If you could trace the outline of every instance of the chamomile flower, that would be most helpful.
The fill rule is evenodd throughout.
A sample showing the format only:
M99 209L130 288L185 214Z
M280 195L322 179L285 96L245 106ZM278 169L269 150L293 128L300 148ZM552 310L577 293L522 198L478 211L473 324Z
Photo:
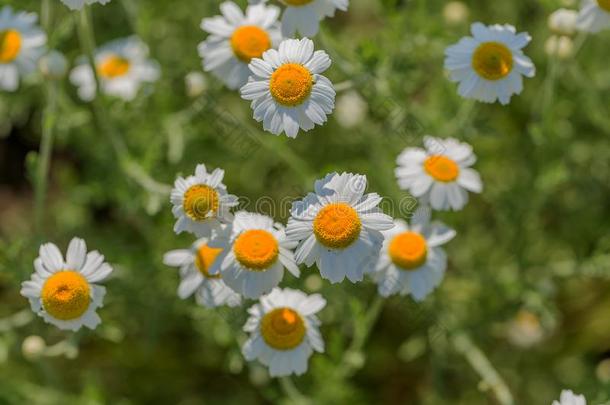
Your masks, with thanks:
M133 36L126 38L115 40L99 48L95 53L95 64L102 92L109 95L118 97L128 101L133 100L144 83L151 83L156 81L160 74L159 66L156 62L148 58L148 47L138 38ZM96 91L94 74L88 62L83 58L80 64L73 69L70 75L71 82L78 87L78 96L85 101L89 101L95 98Z
M243 355L249 362L257 359L264 365L269 367L269 372L272 377L288 376L292 374L301 375L307 371L309 358L315 351L320 353L324 352L324 342L319 331L320 322L315 314L325 307L327 301L318 294L308 295L298 290L274 288L271 293L260 298L260 302L252 306L248 311L250 315L243 329L251 335L242 348Z
M262 59L253 59L248 66L252 74L246 85L240 89L242 98L252 101L251 106L255 120L263 123L263 129L277 135L285 132L288 137L295 138L301 128L305 131L313 129L316 124L321 125L326 122L328 114L333 111L336 92L331 82L321 74L332 64L329 56L323 51L314 51L314 44L310 39L304 38L300 40L291 39L283 41L279 46L279 50L271 49L262 54Z
M179 267L181 280L178 290L178 295L181 299L185 299L194 294L198 304L212 308L219 306L226 305L232 307L240 305L241 301L241 297L226 285L219 274L211 275L209 270L214 266L219 267L220 261L216 260L223 249L209 247L207 238L201 238L192 245L190 249L179 249L170 251L165 254L163 260L164 264L174 267Z
M226 187L222 182L224 175L224 170L218 168L208 174L205 164L198 164L194 174L185 178L177 177L170 198L173 207L172 212L177 221L174 226L174 230L177 234L186 231L200 237L207 237L211 236L212 231L220 229L221 225L231 222L233 218L230 209L238 204L237 197L227 193Z
M458 93L463 97L489 103L497 101L504 105L509 103L512 95L521 93L523 89L523 76L530 77L535 76L535 67L532 61L521 50L532 40L528 33L517 33L512 25L496 25L486 26L481 23L474 23L471 27L472 37L464 37L456 44L446 48L445 68L449 71L450 81L459 82Z
M385 239L376 268L374 278L378 285L378 293L384 297L398 293L405 295L409 294L417 301L421 301L433 290L439 285L443 278L447 264L447 257L441 246L455 237L456 232L439 222L430 222L430 209L426 207L415 211L410 225L405 221L398 219L394 221L394 228L383 232Z
M394 225L392 218L382 213L378 206L382 199L377 193L364 194L367 186L366 176L347 173L330 173L323 179L315 181L315 193L310 193L302 200L292 204L291 214L286 231L287 237L292 241L299 243L295 253L297 263L304 263L309 267L316 263L322 277L333 283L342 282L346 276L352 282L362 281L365 273L372 272L383 242L382 231L390 230Z
M415 197L421 199L423 203L431 205L434 210L461 210L468 201L468 191L478 193L482 191L482 182L478 173L470 167L476 162L476 158L470 145L451 138L443 139L425 136L424 141L425 149L417 148L406 148L397 159L398 166L395 171L400 188L408 191Z
M95 310L103 306L103 299L106 292L105 288L95 283L103 281L113 270L111 266L104 262L104 257L96 251L87 252L86 242L78 238L73 238L69 245L65 260L57 246L52 243L41 244L38 257L34 262L35 271L32 275L31 279L22 283L21 295L29 300L32 310L40 316L48 323L52 324L61 329L75 331L84 326L94 330L101 321Z
M586 405L586 398L582 395L578 395L574 394L571 390L564 390L561 392L560 401L555 400L552 405Z
M198 46L199 55L203 58L203 67L205 71L211 72L231 89L238 89L247 83L250 73L248 65L253 58L261 58L264 52L279 45L282 38L277 20L280 11L278 7L261 4L250 6L246 9L245 15L235 3L228 1L220 5L222 16L202 19L201 28L210 34L206 40Z
M279 0L286 6L282 16L282 32L285 37L294 37L297 32L302 36L307 37L313 37L319 32L319 22L327 17L334 17L336 10L347 11L349 4L349 0Z
M210 242L211 247L224 249L217 259L221 266L213 266L210 270L211 275L221 274L225 283L235 291L247 298L255 299L269 292L278 285L284 275L284 268L296 277L300 276L300 272L295 262L293 251L296 243L286 240L284 228L281 224L274 223L273 219L264 215L241 211L236 213L233 223L222 232L218 232Z
M579 13L577 21L577 28L582 31L594 33L610 28L610 0L583 0L580 12Z
M74 10L78 10L82 9L85 5L89 5L97 3L104 5L111 1L109 0L61 0L69 9Z
M45 53L46 35L36 24L37 20L36 14L23 12L14 12L10 6L5 6L0 11L0 90L10 91L11 92L17 90L20 76L33 72L36 69L39 58Z

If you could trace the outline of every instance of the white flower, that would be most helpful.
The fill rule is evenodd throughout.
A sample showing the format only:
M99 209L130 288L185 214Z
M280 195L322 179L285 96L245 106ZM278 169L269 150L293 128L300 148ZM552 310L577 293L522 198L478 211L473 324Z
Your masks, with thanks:
M515 28L510 25L498 25L486 26L480 23L474 23L471 27L472 37L464 37L456 44L446 48L445 68L449 71L451 81L459 82L458 93L465 98L469 98L488 103L492 103L498 100L502 104L508 104L513 94L520 94L523 89L523 76L530 77L535 76L535 67L532 61L521 51L532 39L527 33L516 34Z
M467 5L460 1L451 1L445 5L443 9L443 16L445 20L448 24L455 25L461 24L467 22L469 17L470 11Z
M346 276L352 282L362 281L364 274L372 272L383 242L382 231L390 229L394 226L392 218L382 213L378 206L382 199L377 193L364 194L367 186L366 176L347 173L330 173L323 179L315 181L315 193L309 193L303 200L293 203L286 231L288 239L299 243L295 253L297 263L304 263L309 267L316 263L322 277L333 283L342 282Z
M163 260L164 264L174 267L179 267L181 280L177 293L181 299L185 299L194 294L197 302L200 305L212 308L224 305L231 307L239 306L241 303L241 297L226 285L223 281L220 275L210 275L211 268L220 266L220 261L216 260L223 249L209 247L207 238L201 238L192 245L190 249L179 249L170 251L165 254Z
M33 72L36 69L39 58L45 53L46 35L36 24L37 18L35 13L17 12L15 14L10 6L5 6L0 11L0 90L10 91L11 92L17 90L20 76Z
M133 100L143 83L156 81L160 74L159 66L155 61L148 59L148 47L138 38L134 36L126 38L119 39L104 45L95 52L95 63L101 87L103 93L121 98L127 101ZM86 60L82 57L80 63L72 71L70 75L71 82L78 87L78 94L84 101L91 101L95 96L95 81L92 69Z
M96 3L98 3L104 5L111 1L109 0L61 0L69 9L74 10L78 10L82 9L84 5L90 5Z
M577 28L582 31L594 33L610 28L610 0L583 0L582 3L577 22Z
M196 71L190 71L185 77L185 85L186 93L189 97L194 98L199 96L207 90L208 86L208 82L206 78L203 73Z
M288 376L292 374L301 375L307 371L309 358L315 351L320 353L324 352L324 342L319 331L320 322L315 314L325 307L327 301L318 294L308 295L298 290L274 288L271 293L260 298L260 302L252 306L248 311L250 315L243 329L251 335L245 343L241 351L248 362L257 359L263 364L269 367L269 372L272 377Z
M280 0L286 7L282 16L282 33L286 38L294 37L297 32L304 37L313 37L319 32L319 22L326 17L334 17L336 10L347 11L349 4L349 0Z
M238 205L237 197L227 193L226 187L222 182L224 175L224 170L218 168L208 174L204 163L196 166L195 174L184 178L179 176L175 182L170 199L173 206L172 213L177 220L174 226L174 231L178 234L185 231L192 233L199 237L210 237L213 230L217 230L224 224L230 223L233 219L230 209Z
M405 221L398 219L394 221L395 225L392 229L382 232L385 238L374 277L378 285L378 291L381 296L386 297L398 293L402 295L410 294L417 301L421 301L440 284L443 278L447 264L447 257L441 246L455 237L456 232L440 222L430 222L430 209L426 207L421 207L414 213L410 226Z
M283 277L285 268L296 277L300 276L300 272L295 262L293 251L296 243L287 240L282 224L274 223L273 218L263 215L241 211L236 213L233 223L222 232L218 233L210 242L210 246L224 249L217 259L220 263L219 267L215 266L210 269L210 275L221 274L225 283L235 291L247 298L255 299L269 292L280 283Z
M35 271L30 280L22 283L21 295L29 299L32 310L45 320L61 329L75 331L84 326L93 329L102 322L95 310L103 306L103 301L106 291L104 287L95 284L105 279L113 270L111 266L104 262L104 256L95 251L88 252L84 239L73 238L69 245L65 261L56 244L50 243L41 245L38 258L34 262Z
M279 47L279 51L272 49L265 52L262 59L253 59L249 65L252 75L249 82L240 90L242 98L252 101L251 106L255 120L263 123L264 129L276 135L285 132L288 137L296 137L300 129L307 131L313 129L316 124L322 125L334 108L335 92L333 85L322 73L330 67L332 61L324 51L314 51L314 43L306 38L299 40L290 39L282 42Z
M245 15L235 3L228 1L220 4L220 9L223 15L202 19L201 28L210 34L204 42L200 43L198 48L199 54L203 59L203 67L205 71L211 72L231 89L238 89L247 83L250 73L248 65L253 58L260 58L265 51L278 46L282 38L277 20L280 10L274 6L256 5L247 7Z
M337 98L336 113L336 119L339 124L345 128L348 129L354 128L364 121L365 118L368 111L368 103L361 97L357 91L352 90L341 95Z
M557 10L550 15L548 19L548 25L551 31L557 34L562 35L573 35L576 30L577 21L578 17L578 12L568 9L562 8Z
M561 393L560 400L558 401L554 400L552 405L586 405L586 398L582 395L578 395L574 394L571 390L563 390Z
M58 80L63 78L66 74L68 69L68 63L65 57L62 53L55 50L51 50L46 54L39 59L38 65L41 72L46 78L54 80Z
M406 190L415 197L421 199L423 203L428 203L436 210L461 210L468 201L468 191L478 193L482 191L483 186L479 174L470 167L477 161L471 146L452 138L443 139L425 136L424 141L425 149L417 148L407 148L398 156L397 161L398 166L395 171L398 183L401 189Z
M572 56L574 52L574 43L571 37L567 36L561 36L551 35L545 43L545 52L550 56L554 56L561 59L566 59Z

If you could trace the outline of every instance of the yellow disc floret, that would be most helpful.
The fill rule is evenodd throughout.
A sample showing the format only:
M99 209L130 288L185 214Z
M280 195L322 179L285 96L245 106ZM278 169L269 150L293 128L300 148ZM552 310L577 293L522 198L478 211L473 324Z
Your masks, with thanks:
M483 78L494 81L505 77L513 70L513 56L511 50L504 44L497 42L487 42L482 44L474 51L472 62L473 69Z
M297 312L292 309L284 307L275 309L263 316L261 323L261 334L267 345L277 350L289 350L298 346L304 339L306 330L304 320Z
M287 106L297 106L304 102L310 95L313 85L313 77L310 71L302 65L293 63L289 63L281 66L272 74L270 81L270 90L271 94L278 103Z
M415 270L426 262L427 254L427 243L424 237L418 233L409 231L407 231L394 237L390 243L389 248L389 256L394 264L404 270Z
M283 0L283 2L290 6L303 6L308 4L312 2L314 0Z
M90 287L88 281L79 272L68 270L56 272L48 278L43 286L41 293L41 299L43 307L47 313L57 319L64 320L72 320L78 318L84 314L90 305Z
M362 225L361 221L356 210L346 203L332 203L322 208L319 212L314 220L313 227L313 231L318 241L323 245L330 248L338 249L347 247L357 240L360 234Z
M262 54L271 48L272 44L270 37L266 31L256 26L241 26L234 31L230 41L235 56L245 63L249 63L252 58L261 58Z
M217 192L213 188L206 185L193 185L184 193L183 206L184 210L188 217L195 221L202 221L206 219L218 210L219 204L219 197Z
M0 63L8 63L13 61L18 55L21 48L22 40L21 35L18 31L11 29L7 29L9 30L0 31Z
M112 55L104 59L98 66L98 72L100 76L107 79L111 79L123 76L129 71L131 65L129 60L123 57L116 55Z
M251 270L258 271L265 271L278 259L279 253L279 245L276 238L269 232L265 230L248 230L241 233L237 238L234 244L233 249L237 261L245 267Z
M610 12L610 0L597 0L599 7L603 9L608 12Z
M196 266L201 273L207 278L221 278L220 274L214 275L209 275L209 270L213 264L219 254L222 252L222 248L212 248L205 244L202 244L198 249L195 258L195 262Z
M459 166L454 160L442 155L431 155L424 162L424 168L427 173L436 180L442 182L453 182L459 177Z

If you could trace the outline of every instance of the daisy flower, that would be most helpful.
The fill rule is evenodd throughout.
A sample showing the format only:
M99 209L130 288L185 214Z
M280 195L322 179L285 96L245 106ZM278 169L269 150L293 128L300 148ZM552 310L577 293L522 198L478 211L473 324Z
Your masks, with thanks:
M334 17L336 10L347 11L349 4L349 0L280 0L286 7L282 16L282 32L285 37L294 37L297 31L301 36L308 37L313 37L319 32L319 22L326 17Z
M185 231L192 233L199 237L209 237L212 231L220 228L221 224L231 223L233 217L229 209L238 205L237 196L227 193L226 187L222 182L224 175L224 170L218 168L208 174L205 164L198 164L194 174L185 178L177 177L170 198L173 207L172 212L177 221L174 226L174 232L179 234Z
M11 92L17 90L20 76L30 73L36 69L39 58L45 53L46 35L36 24L37 18L35 13L17 12L15 14L10 6L5 6L0 11L0 90L10 91Z
M439 222L430 222L430 210L426 207L415 211L410 225L399 219L394 221L395 227L389 230L382 232L385 238L374 276L374 278L378 285L378 291L381 296L386 297L398 293L405 295L409 294L417 301L421 301L433 290L439 285L443 278L447 264L447 257L441 246L455 237L456 232Z
M300 272L295 262L293 251L296 243L286 240L284 228L281 224L275 223L272 218L264 215L241 211L236 213L233 223L222 232L218 233L210 242L210 246L224 249L217 259L221 266L213 266L210 270L211 275L221 274L225 283L235 291L246 298L255 299L269 292L280 283L283 277L285 268L296 277L300 276Z
M561 392L560 401L555 400L552 405L586 405L586 398L582 395L578 395L574 394L571 390L564 390Z
M205 71L211 72L231 89L238 89L247 83L250 73L248 65L253 58L261 58L264 52L279 45L282 38L277 20L280 12L279 8L262 4L247 7L245 15L235 3L228 1L220 5L222 16L202 19L201 28L210 34L206 40L199 45L198 50L199 54L203 59L203 67Z
M243 355L249 362L257 359L264 365L269 367L269 372L272 377L288 376L292 374L301 375L307 371L309 358L315 350L320 353L324 352L324 342L319 331L320 322L315 314L325 307L327 301L318 294L308 295L298 290L274 288L271 293L260 298L260 302L252 306L248 311L250 315L243 329L251 335L242 348Z
M249 65L251 76L248 83L240 89L242 98L252 101L251 105L256 121L263 122L264 129L276 135L285 132L288 137L295 138L301 128L305 131L313 129L316 124L321 125L326 122L328 114L333 111L336 92L331 82L320 74L330 68L331 60L324 51L314 51L314 44L310 39L304 38L300 40L291 39L283 41L279 46L279 50L271 49L262 54L262 59L253 59Z
M362 281L365 273L372 272L383 242L382 231L389 230L394 226L392 218L382 213L378 206L382 199L377 193L364 194L367 186L366 176L347 173L330 173L323 179L315 181L315 193L310 193L303 199L292 204L291 214L286 231L288 238L298 244L295 255L298 264L304 263L309 267L316 263L322 277L333 283L342 282L346 276L352 282Z
M241 297L226 285L222 280L220 275L211 275L209 271L214 266L218 266L221 264L216 259L222 250L208 246L206 238L201 238L192 245L190 249L179 249L170 251L165 254L163 260L164 264L174 267L180 267L180 272L181 282L178 288L178 295L181 299L185 299L194 294L197 302L200 305L212 308L219 306L226 305L233 307L241 305Z
M74 10L81 10L84 6L85 5L89 5L97 3L104 5L111 1L109 0L61 0L69 9Z
M104 256L95 251L87 252L86 242L78 238L73 238L69 245L65 260L55 243L48 243L41 245L38 258L34 262L35 271L30 280L22 283L21 295L29 300L32 310L40 316L48 323L52 324L61 329L76 331L83 326L94 329L102 322L95 310L103 306L103 301L106 291L104 287L95 284L105 279L113 270L109 264L104 262Z
M504 105L508 104L513 94L520 94L523 89L523 76L530 77L535 76L535 67L532 61L521 51L531 40L530 34L524 33L516 34L515 28L510 25L498 25L486 26L481 23L474 23L471 27L472 37L464 37L456 44L446 48L445 68L449 71L450 81L459 82L458 93L463 97L488 103L492 103L497 100Z
M115 40L99 48L95 53L95 64L101 87L103 93L121 98L126 101L130 101L134 99L139 89L144 83L156 81L160 74L159 66L155 61L148 59L148 47L138 38L134 36L126 38ZM78 93L80 98L85 101L90 101L96 96L95 80L93 72L88 62L83 58L80 64L73 69L70 75L71 82L78 87Z
M407 191L415 197L421 199L423 203L431 205L434 210L461 210L469 200L467 191L479 193L483 190L482 182L478 173L470 167L475 163L476 159L471 146L452 138L443 139L425 136L424 141L425 149L417 148L407 148L398 156L397 161L398 166L395 172L400 188Z
M579 13L577 21L577 26L580 30L593 33L596 33L606 29L610 28L610 0L583 0L580 12Z

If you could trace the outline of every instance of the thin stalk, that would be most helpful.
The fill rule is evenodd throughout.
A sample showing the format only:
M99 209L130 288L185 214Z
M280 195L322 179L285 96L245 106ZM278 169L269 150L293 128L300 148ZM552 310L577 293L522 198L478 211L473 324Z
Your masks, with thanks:
M312 402L306 398L298 389L290 377L283 377L279 378L279 382L282 389L287 397L291 399L295 404L309 404Z

